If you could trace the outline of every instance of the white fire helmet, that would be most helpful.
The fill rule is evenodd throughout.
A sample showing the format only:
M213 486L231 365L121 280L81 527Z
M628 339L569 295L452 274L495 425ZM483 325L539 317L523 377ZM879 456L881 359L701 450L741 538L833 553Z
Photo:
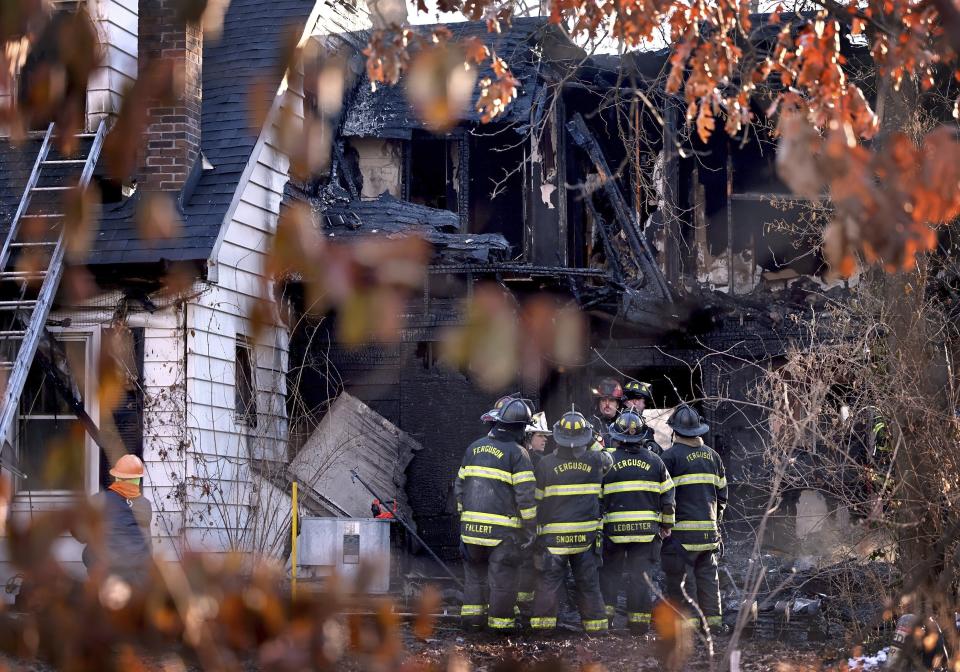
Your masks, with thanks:
M525 426L525 434L553 434L547 422L544 412L538 412L532 416L530 423Z

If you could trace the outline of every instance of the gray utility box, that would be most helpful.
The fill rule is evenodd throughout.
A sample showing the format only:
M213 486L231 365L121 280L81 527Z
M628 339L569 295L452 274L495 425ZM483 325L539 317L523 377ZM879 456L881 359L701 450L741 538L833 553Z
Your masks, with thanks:
M298 578L308 579L322 579L334 574L341 578L351 590L357 588L354 584L362 565L364 577L369 579L367 585L360 587L364 593L380 594L389 592L390 576L390 520L365 518L305 517L301 521L298 557Z

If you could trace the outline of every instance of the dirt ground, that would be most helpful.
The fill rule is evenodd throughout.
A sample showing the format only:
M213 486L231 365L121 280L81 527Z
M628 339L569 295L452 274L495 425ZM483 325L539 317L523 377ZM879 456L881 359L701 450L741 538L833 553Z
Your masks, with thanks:
M409 625L403 625L404 652L392 665L377 661L356 659L347 654L333 669L348 672L399 670L403 672L597 672L669 671L709 672L718 669L729 642L728 635L713 640L714 652L712 659L704 642L697 642L687 656L671 665L671 659L652 636L638 637L623 631L615 631L603 636L591 637L575 632L564 632L548 637L525 634L503 637L486 634L464 635L453 621L437 624L430 637L424 640L415 637ZM744 642L740 665L740 672L801 672L847 670L838 662L847 660L843 651L818 644L787 644L779 641L758 639ZM201 668L189 662L189 657L171 651L164 655L146 654L142 660L148 669L200 672ZM0 654L0 669L16 672L52 672L54 668L44 663L15 659ZM262 669L254 655L243 663L244 672L257 672ZM170 658L184 662L170 667Z
M407 641L410 663L427 665L450 672L508 672L524 670L589 670L596 672L601 668L610 672L641 670L667 670L667 654L652 636L638 637L623 631L615 631L601 637L588 637L581 633L565 632L547 638L531 635L520 635L503 638L486 635L463 635L454 624L441 624L432 637L422 642L410 636ZM842 658L842 652L819 644L787 645L779 641L757 640L744 642L740 668L742 672L824 670ZM713 645L715 654L712 659L704 642L697 642L689 656L675 670L705 671L718 668L729 641L728 635L714 639ZM467 661L467 667L456 661Z

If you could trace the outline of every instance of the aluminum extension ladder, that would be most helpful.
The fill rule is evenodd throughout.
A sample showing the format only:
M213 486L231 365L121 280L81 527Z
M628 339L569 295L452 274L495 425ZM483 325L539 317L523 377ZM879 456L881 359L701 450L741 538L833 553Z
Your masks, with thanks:
M12 221L0 255L0 384L6 376L6 385L0 389L0 445L5 442L18 415L20 399L55 297L63 271L65 251L64 228L64 197L73 189L85 189L91 180L106 133L106 123L102 121L95 133L82 133L77 136L79 151L75 156L60 156L53 147L54 123L49 125L20 202ZM17 262L33 256L35 267L23 270Z

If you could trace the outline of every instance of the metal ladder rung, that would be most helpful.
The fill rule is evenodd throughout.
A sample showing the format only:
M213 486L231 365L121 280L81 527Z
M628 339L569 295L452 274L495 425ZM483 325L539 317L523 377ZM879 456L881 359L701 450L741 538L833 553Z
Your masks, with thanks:
M44 187L33 187L30 191L62 191L69 190L75 188L72 186L46 186Z
M17 309L23 307L35 306L38 302L35 300L7 300L3 301L0 301L0 310Z
M59 241L37 241L33 242L11 242L10 247L22 248L31 247L43 247L56 246Z
M7 337L14 337L26 335L26 331L22 330L0 330L0 338Z
M87 160L86 158L82 159L62 159L56 160L52 159L44 160L41 165L58 165L81 164L85 164Z
M38 214L26 214L22 215L20 219L29 219L52 218L61 218L65 215L61 213L40 213Z
M0 370L12 370L14 367L14 363L10 362L2 361L4 362L0 362Z
M0 279L22 279L41 278L47 275L48 271L0 271Z

